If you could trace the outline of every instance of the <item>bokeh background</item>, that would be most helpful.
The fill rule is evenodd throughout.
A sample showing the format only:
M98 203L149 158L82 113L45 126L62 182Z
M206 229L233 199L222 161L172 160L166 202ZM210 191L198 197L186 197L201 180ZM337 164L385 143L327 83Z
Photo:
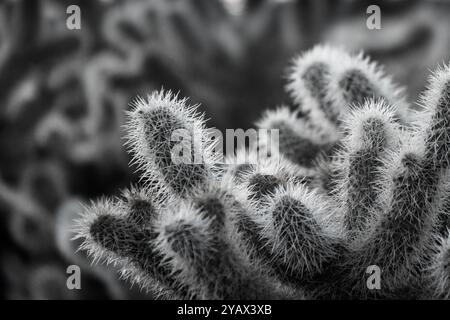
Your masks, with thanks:
M406 87L410 102L414 102L425 85L430 69L450 60L450 1L294 0L18 0L2 0L0 5L0 296L5 299L111 299L150 298L122 281L114 269L102 265L92 266L84 252L76 252L77 243L70 241L72 221L90 199L118 194L120 189L138 180L136 169L127 165L130 159L122 145L124 112L133 98L161 88L170 89L190 98L190 103L200 103L210 125L220 128L251 128L262 111L289 102L283 88L290 60L297 54L319 43L337 44L353 51L363 50L374 59L379 60L398 83ZM66 289L66 267L71 264L80 265L82 272L82 290ZM81 30L68 30L66 8L73 3L81 7ZM381 30L368 30L366 8L373 3L381 7Z

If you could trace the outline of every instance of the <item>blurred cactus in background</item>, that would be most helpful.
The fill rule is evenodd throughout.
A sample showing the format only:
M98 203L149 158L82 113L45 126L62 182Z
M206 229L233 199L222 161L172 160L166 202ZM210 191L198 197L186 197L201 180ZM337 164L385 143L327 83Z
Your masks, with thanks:
M293 100L294 112L286 109L266 113L259 125L262 129L278 129L280 133L279 153L258 158L259 154L249 156L259 160L245 168L228 154L228 165L223 167L213 156L203 120L186 102L169 92L155 92L146 99L138 99L130 113L127 128L130 150L142 174L143 185L124 192L123 197L102 200L86 207L76 226L77 237L95 261L104 261L120 266L122 275L146 290L162 298L227 299L406 299L445 299L449 297L448 239L449 213L447 209L450 136L450 68L445 66L434 72L421 99L421 111L410 110L402 91L384 73L381 67L362 54L354 55L328 46L317 46L294 60L287 88ZM172 134L181 128L190 134L182 139L190 148L189 158L199 153L205 157L202 162L174 162ZM381 288L372 291L366 284L366 272L372 265L381 269ZM260 146L250 146L249 152L256 152Z
M149 297L135 290L129 290L127 283L119 279L115 269L100 265L91 267L85 251L74 252L81 242L71 242L73 221L88 199L117 195L117 190L138 182L137 164L128 165L130 158L123 144L125 116L129 102L138 95L166 88L190 98L189 105L200 104L199 110L209 118L208 125L220 128L249 128L263 110L276 104L288 105L291 97L299 104L294 84L285 92L283 88L286 63L295 53L305 50L322 41L342 44L352 49L364 49L389 67L395 79L412 89L407 92L413 96L423 87L426 69L448 58L448 38L445 11L448 6L416 1L379 1L383 14L383 37L365 33L364 11L371 1L349 0L299 0L285 1L251 0L234 1L222 0L35 0L5 0L0 3L0 216L2 231L2 253L0 257L0 282L5 298L40 299L134 298ZM265 114L257 124L263 128L279 128L283 134L282 147L286 160L279 164L268 161L265 167L254 168L260 175L252 180L263 182L273 173L279 181L308 181L308 187L320 188L329 193L340 180L328 174L346 162L345 158L326 162L323 155L329 156L344 138L339 120L348 113L335 105L321 117L327 121L327 126L311 126L304 116L317 101L327 106L330 97L317 90L305 91L309 106L304 106L301 111L285 106ZM265 297L268 292L297 296L297 291L278 282L265 281L272 277L270 269L263 262L256 270L269 270L255 282L257 297ZM80 265L83 277L83 291L65 291L60 288L68 264ZM379 83L378 75L370 73L366 77L382 85L376 96L388 98L391 104L398 103L399 117L410 114L402 109L406 103L383 78ZM237 256L226 263L223 272L245 265L242 282L255 278L255 266L247 266L254 256ZM444 279L445 235L443 230L432 266L433 274ZM74 4L81 6L82 30L69 30L66 26L66 8ZM384 146L374 150L356 144L341 152L385 154ZM315 86L328 73L319 66L304 76ZM232 169L243 179L243 192L254 192L248 172L239 167ZM225 194L218 196L215 185L196 193L208 192L231 206ZM227 295L201 286L198 297ZM187 198L181 212L201 210ZM365 99L350 92L339 97L340 101ZM230 254L240 250L224 240L218 240ZM212 168L196 168L189 174L199 177ZM155 245L169 247L174 245L158 238ZM349 60L357 67L367 62L362 59ZM182 253L173 251L172 267L177 268L175 258ZM124 198L134 199L136 191L130 190ZM348 32L356 36L348 44ZM191 288L185 287L184 292L192 296ZM338 86L329 92L342 93ZM315 262L323 266L326 257ZM369 161L369 165L375 168L380 164ZM156 199L155 213L161 210ZM298 112L303 117L291 121ZM137 192L138 196L147 199L148 195ZM401 17L401 23L395 24L395 17ZM204 250L214 250L215 243ZM342 84L351 86L351 79ZM339 206L354 206L339 202Z

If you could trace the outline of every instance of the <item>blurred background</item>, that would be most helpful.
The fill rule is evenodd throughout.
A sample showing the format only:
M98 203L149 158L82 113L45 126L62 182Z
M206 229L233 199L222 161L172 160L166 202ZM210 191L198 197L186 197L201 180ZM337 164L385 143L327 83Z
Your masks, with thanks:
M2 0L0 5L0 294L3 299L110 299L150 298L121 280L114 269L102 265L92 266L84 252L76 252L77 244L71 241L71 223L80 211L82 204L99 197L113 195L138 179L122 144L124 112L133 98L163 87L190 98L190 103L200 103L210 125L220 129L252 127L262 111L290 101L284 92L286 69L294 56L318 43L336 44L354 51L363 50L374 59L381 62L398 83L406 87L410 101L414 102L425 85L430 69L450 60L450 1L295 0ZM73 263L81 267L81 290L68 290L66 268ZM366 8L374 3L381 7L381 30L368 30ZM69 30L66 25L67 7L75 4L81 8L81 30Z

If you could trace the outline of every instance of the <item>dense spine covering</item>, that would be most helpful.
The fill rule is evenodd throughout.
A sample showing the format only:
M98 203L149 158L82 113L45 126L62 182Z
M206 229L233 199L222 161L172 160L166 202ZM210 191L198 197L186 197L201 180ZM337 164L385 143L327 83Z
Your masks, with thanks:
M333 164L341 175L336 187L335 192L337 202L341 204L343 212L345 212L344 223L348 236L352 239L356 238L363 233L374 219L379 208L380 202L378 191L382 188L383 177L382 170L384 165L383 159L399 145L398 136L399 130L393 122L393 113L383 101L366 103L361 109L354 110L346 120L345 128L348 134L343 143L344 147L338 155L338 160Z
M285 273L307 279L322 272L325 265L336 256L336 250L339 240L330 228L327 216L329 208L325 200L307 190L305 186L294 184L278 188L273 196L266 199L265 209L258 221L262 228L262 236L267 241L265 245L270 248L273 256L286 267Z
M443 237L438 240L438 246L434 257L431 269L431 284L432 292L435 298L446 299L450 299L450 233L448 229L447 237Z
M315 163L320 154L328 150L330 146L328 140L320 137L320 133L314 128L308 126L308 122L298 119L296 113L292 112L286 107L281 107L274 111L267 111L260 121L257 122L257 126L262 129L274 130L278 130L278 152L292 162L306 168L311 168ZM267 148L268 141L260 139L258 147L263 148Z
M119 264L123 278L130 278L132 283L136 283L146 290L156 294L172 297L179 296L170 287L174 282L169 270L161 264L163 258L156 249L157 236L154 223L147 215L151 212L154 220L156 214L153 204L139 205L139 211L133 203L115 202L103 199L85 210L77 228L78 237L82 237L84 241L81 248L86 249L96 262L102 258L108 263ZM139 216L138 211L146 213ZM145 222L137 223L138 219Z
M260 273L250 262L244 247L234 241L236 237L227 214L233 216L243 209L236 204L232 195L225 191L214 189L205 193L197 194L192 201L183 201L178 208L174 208L177 214L166 214L159 225L159 250L167 259L167 263L174 272L179 283L185 284L190 290L189 296L204 299L264 299L286 297L281 288L269 281L266 275Z
M396 114L404 123L407 119L408 106L401 89L394 85L391 79L385 75L383 71L376 63L372 62L361 53L357 55L351 54L339 49L326 46L317 46L295 59L292 66L287 89L293 100L299 107L299 111L310 116L313 123L322 126L325 132L331 134L335 133L336 127L352 106L362 105L368 99L384 98L390 105L396 106Z
M327 298L345 299L388 298L450 298L448 221L449 191L448 179L450 138L450 71L448 67L440 68L432 77L422 100L423 109L413 114L401 92L382 71L380 67L363 56L349 54L339 49L318 46L295 60L287 88L296 106L295 112L286 107L267 112L257 124L260 129L279 129L278 149L261 158L258 152L270 146L268 138L259 140L257 146L228 156L224 165L215 161L203 121L185 101L165 91L153 93L146 101L138 99L129 115L128 138L130 148L148 183L124 193L121 199L98 201L86 209L78 224L78 238L84 239L83 246L98 260L117 263L125 276L145 289L159 292L162 297L204 299ZM368 269L375 266L381 270L381 288L369 288L366 282ZM189 151L183 162L177 164L172 153L177 143ZM173 139L173 132L181 129L185 134L182 139ZM201 154L201 162L190 162Z
M169 188L167 192L171 192L179 196L184 196L190 189L204 184L212 177L209 165L214 162L209 151L214 146L205 141L206 134L203 121L195 111L195 107L186 106L186 99L179 99L172 92L161 91L151 94L146 101L140 97L133 104L133 108L129 115L129 120L126 126L128 130L127 140L136 162L144 172L145 177L162 182L157 187ZM176 144L180 149L175 149Z

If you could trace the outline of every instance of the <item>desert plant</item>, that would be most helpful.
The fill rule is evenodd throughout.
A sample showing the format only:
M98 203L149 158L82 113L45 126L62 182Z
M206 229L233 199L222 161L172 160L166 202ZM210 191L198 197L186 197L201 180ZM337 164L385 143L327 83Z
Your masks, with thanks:
M85 209L77 224L75 238L84 240L81 248L87 249L95 261L102 260L119 265L124 276L145 289L170 298L225 299L268 298L272 299L325 298L347 299L386 298L449 298L448 198L448 157L450 145L450 68L440 67L431 78L429 87L422 97L422 110L411 111L400 89L385 75L380 67L363 56L324 46L318 46L294 60L287 88L296 107L267 112L257 124L260 128L278 129L280 134L279 154L273 151L265 158L258 158L256 151L268 147L263 138L249 151L257 163L239 163L243 150L238 151L236 157L228 154L227 165L217 163L213 153L214 143L209 139L203 119L186 101L166 91L155 92L146 99L138 99L128 115L128 144L136 162L143 172L143 185L126 190L120 198L98 200ZM192 151L188 158L200 153L204 162L175 162L171 152L178 141L173 141L172 133L181 129L188 134L180 141ZM381 269L381 289L369 289L366 283L368 267L374 265Z

